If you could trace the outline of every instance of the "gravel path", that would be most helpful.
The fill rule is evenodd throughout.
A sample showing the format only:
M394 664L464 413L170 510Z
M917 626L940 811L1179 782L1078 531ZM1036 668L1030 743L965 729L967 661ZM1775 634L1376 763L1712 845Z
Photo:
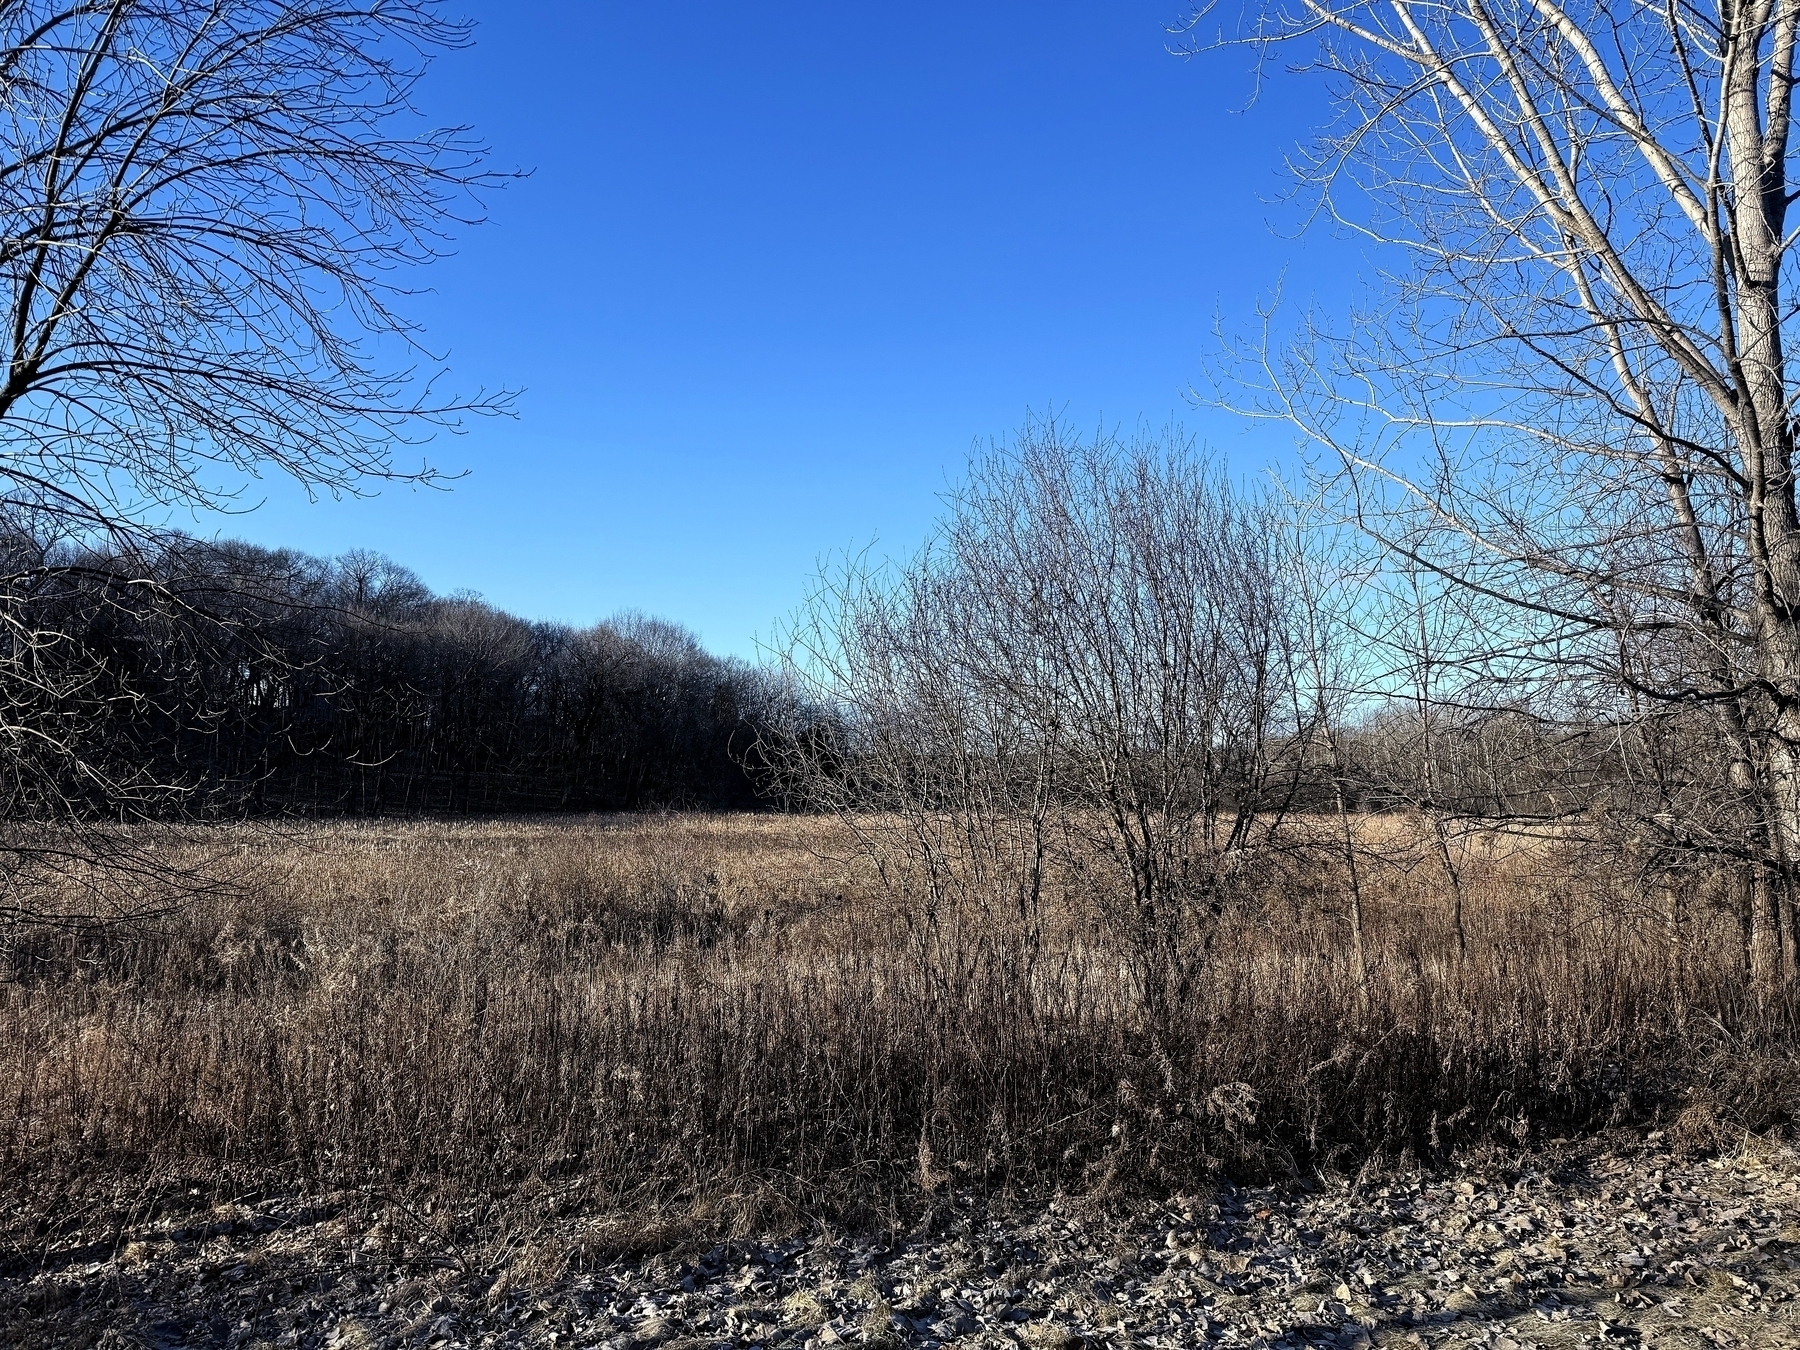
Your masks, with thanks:
M700 1347L967 1344L997 1346L1481 1346L1504 1350L1592 1347L1800 1347L1800 1158L1789 1148L1756 1145L1725 1159L1682 1159L1651 1142L1586 1156L1311 1187L1223 1188L1207 1196L1128 1206L1065 1201L1012 1210L964 1196L944 1197L930 1231L883 1240L818 1234L811 1239L730 1243L699 1254L649 1256L568 1274L569 1256L594 1244L579 1222L461 1253L424 1241L432 1220L371 1207L364 1197L246 1203L136 1226L126 1221L11 1247L0 1273L0 1345L113 1347L270 1346L361 1350L406 1346Z

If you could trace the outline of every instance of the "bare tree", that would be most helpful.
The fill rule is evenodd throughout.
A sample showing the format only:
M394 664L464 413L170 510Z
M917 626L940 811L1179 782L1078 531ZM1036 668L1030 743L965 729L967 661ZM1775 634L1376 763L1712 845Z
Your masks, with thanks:
M134 557L122 559L37 536L10 512L0 530L0 953L24 923L92 927L165 912L183 898L220 881L214 848L173 846L161 824L177 814L204 814L217 805L223 786L209 774L183 771L171 749L214 734L235 712L207 689L213 672L242 672L240 684L268 673L267 652L259 638L203 612Z
M794 631L795 679L838 715L839 738L790 737L795 769L814 800L842 811L896 886L921 896L927 931L967 913L978 938L1007 918L1032 951L1047 897L1065 898L1123 939L1142 1000L1153 1016L1183 999L1259 818L1277 792L1289 702L1283 584L1268 510L1237 498L1179 434L1125 444L1104 435L1084 442L1051 422L1029 423L1014 445L978 460L927 549L891 574L855 566L823 588ZM941 946L947 960L976 959L982 944L965 936Z
M218 502L236 473L283 469L311 487L350 491L371 477L429 476L429 470L396 471L390 452L414 430L495 402L447 398L418 373L412 327L394 305L405 296L408 270L443 251L446 227L475 216L472 192L491 180L465 134L423 125L410 100L431 53L466 43L468 27L442 19L431 0L16 0L0 5L0 309L4 319L4 381L0 385L0 473L9 501L67 518L69 532L115 531L161 506Z
M1253 343L1250 412L1285 419L1341 468L1350 512L1400 560L1448 583L1485 614L1463 651L1437 654L1481 675L1492 700L1643 745L1679 730L1690 746L1650 795L1699 800L1692 778L1718 762L1724 771L1705 787L1717 809L1688 842L1740 860L1757 989L1767 994L1792 971L1790 884L1800 849L1800 517L1795 500L1794 391L1784 343L1792 319L1789 148L1798 3L1657 6L1562 0L1298 0L1266 11L1247 37L1261 47L1316 41L1342 117L1306 165L1324 208L1338 223L1407 255L1375 307L1338 333L1311 322L1294 342ZM1656 807L1638 816L1647 825L1678 818Z
M1370 569L1365 551L1318 513L1315 502L1292 501L1283 529L1281 567L1292 589L1287 647L1292 671L1287 683L1292 701L1293 762L1297 781L1322 779L1328 784L1327 803L1335 818L1334 854L1344 873L1350 955L1360 1014L1368 1014L1371 973L1366 940L1362 862L1364 847L1353 821L1354 769L1345 744L1352 723L1366 714L1366 701L1381 684L1380 671L1366 660L1374 646L1363 639L1363 611Z
M33 791L10 794L8 820L117 821L179 801L185 785L111 773L96 747L131 691L129 665L94 652L65 661L71 640L41 623L40 593L77 552L138 608L157 581L138 561L168 509L224 504L247 476L284 471L312 490L354 491L373 478L431 479L431 469L397 467L395 449L468 411L495 410L504 400L446 396L402 309L410 268L440 255L450 227L478 216L477 191L493 180L461 129L433 130L413 107L412 92L434 53L466 44L468 26L443 19L434 0L0 0L0 510L49 552L0 583L0 760ZM164 619L204 627L219 619L165 594Z

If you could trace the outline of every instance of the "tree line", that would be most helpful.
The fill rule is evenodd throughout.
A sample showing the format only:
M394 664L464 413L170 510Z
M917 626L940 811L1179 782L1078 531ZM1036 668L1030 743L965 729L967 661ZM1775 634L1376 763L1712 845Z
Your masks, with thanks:
M291 551L171 536L126 552L52 543L15 528L1 545L0 607L10 626L12 658L0 672L13 730L8 815L92 820L312 813L376 814L638 809L656 806L747 807L758 801L747 758L770 714L774 688L762 671L706 652L692 634L672 623L633 614L585 628L519 619L471 595L436 596L411 571L380 555L358 551L330 561Z

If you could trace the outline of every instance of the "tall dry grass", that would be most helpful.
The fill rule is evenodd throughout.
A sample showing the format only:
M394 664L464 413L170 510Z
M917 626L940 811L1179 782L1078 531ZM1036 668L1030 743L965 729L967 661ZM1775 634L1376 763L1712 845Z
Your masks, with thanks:
M1342 880L1328 866L1269 864L1222 919L1195 994L1165 1018L1145 1019L1117 953L1077 904L1057 908L1034 949L997 930L933 926L884 893L828 820L763 817L663 816L465 824L336 824L239 838L242 883L149 929L102 939L40 928L12 932L0 998L0 1167L16 1178L157 1172L285 1176L312 1183L507 1188L528 1181L566 1187L603 1208L696 1204L722 1194L832 1211L885 1203L946 1181L1036 1189L1185 1184L1214 1169L1348 1168L1373 1155L1431 1155L1477 1140L1540 1138L1623 1121L1682 1117L1683 1128L1768 1125L1795 1101L1791 1009L1757 1011L1747 1000L1735 920L1696 897L1680 930L1550 850L1477 844L1464 860L1470 957L1457 961L1441 885L1428 866L1374 869L1364 878L1372 986L1360 1013L1343 930Z

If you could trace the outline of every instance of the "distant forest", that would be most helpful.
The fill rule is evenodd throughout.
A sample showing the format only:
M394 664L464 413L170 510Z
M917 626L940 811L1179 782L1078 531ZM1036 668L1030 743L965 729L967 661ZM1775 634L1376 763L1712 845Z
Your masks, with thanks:
M468 594L437 596L405 567L369 551L326 560L291 551L173 537L127 552L48 544L17 528L1 540L12 644L36 674L8 690L13 724L63 728L20 750L27 762L8 785L15 815L39 794L122 814L382 814L631 809L658 806L748 808L759 801L748 761L776 694L765 671L707 653L687 629L634 614L584 628L516 618Z

